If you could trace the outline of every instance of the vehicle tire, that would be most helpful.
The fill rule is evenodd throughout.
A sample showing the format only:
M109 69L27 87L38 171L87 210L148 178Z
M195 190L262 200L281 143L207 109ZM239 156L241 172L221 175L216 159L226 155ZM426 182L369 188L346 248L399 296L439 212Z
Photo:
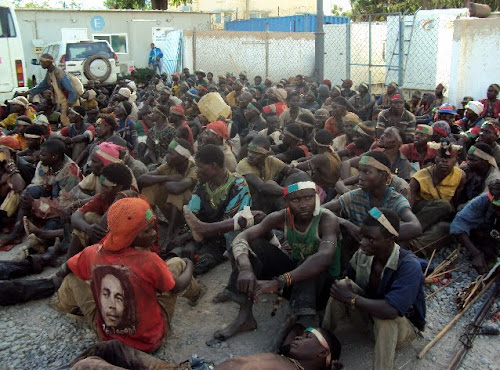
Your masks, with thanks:
M110 76L112 71L112 66L108 59L100 55L93 55L85 60L83 67L84 73L88 80L98 80L99 82L103 82L107 80ZM90 70L93 63L95 69L94 71ZM95 66L96 62L98 66ZM97 69L97 73L95 73Z

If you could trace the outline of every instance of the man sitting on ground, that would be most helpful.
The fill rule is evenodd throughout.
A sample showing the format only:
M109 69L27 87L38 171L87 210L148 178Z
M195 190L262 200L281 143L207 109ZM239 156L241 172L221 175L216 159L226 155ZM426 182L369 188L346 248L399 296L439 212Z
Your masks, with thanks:
M192 155L191 145L186 140L180 139L171 141L164 163L155 170L141 176L138 180L139 186L151 205L158 207L168 221L167 235L167 239L171 239L182 221L182 208L189 200L196 182L196 167Z
M126 198L118 201L111 206L108 212L108 224L109 232L102 242L86 248L65 263L56 276L64 279L52 303L55 309L65 314L80 310L90 327L97 332L101 340L107 341L114 339L142 351L150 352L160 347L170 329L178 293L184 292L183 297L194 298L200 295L200 287L192 277L193 265L191 261L174 258L165 263L159 256L149 250L157 236L155 229L155 216L147 202L138 198Z
M248 156L240 161L237 166L236 172L245 178L250 187L254 209L263 210L265 213L282 208L281 204L282 188L275 180L278 175L288 176L296 171L280 160L270 155L270 142L266 137L256 136L248 146Z
M492 153L498 165L500 165L500 145L498 145L497 141L500 135L500 127L497 121L495 124L494 122L486 121L481 127L478 139L478 141L483 142L489 145L492 149Z
M312 150L314 155L307 160L291 165L303 171L311 171L311 179L322 189L323 201L327 200L329 190L334 188L340 176L340 169L341 161L339 157L332 147L333 138L330 132L326 130L319 130L316 134L312 142Z
M233 269L227 289L232 299L241 305L238 316L230 325L214 334L215 340L224 340L239 332L252 330L258 327L252 312L253 299L261 294L279 292L290 298L292 312L300 322L310 324L316 321L316 312L324 307L325 289L339 273L338 256L336 245L338 226L337 217L327 210L320 207L314 183L307 180L308 176L302 173L290 176L283 191L286 208L269 215L260 223L240 233L233 241L231 254ZM274 228L285 231L287 245L280 249L260 238L266 237Z
M372 151L361 156L359 163L359 183L360 189L355 189L344 194L338 199L327 203L323 206L340 215L339 221L341 226L346 229L347 233L342 232L342 258L344 267L358 248L358 244L360 240L360 228L367 213L373 207L387 208L397 213L402 223L400 227L401 232L398 240L409 240L421 234L420 223L412 211L408 200L402 195L396 192L393 187L387 185L391 178L390 163L384 152Z
M458 200L458 204L461 205L466 203L482 193L487 191L488 185L500 177L500 173L496 161L492 155L492 151L490 146L483 142L475 142L477 143L469 148L467 156L466 164L460 167L466 172L466 182Z
M114 163L104 168L101 175L102 189L93 199L72 215L73 234L70 242L66 259L78 253L93 242L98 242L106 235L107 221L103 216L114 201L122 198L125 194L117 195L121 192L130 189L132 177L129 169L121 163ZM53 230L47 231L38 228L25 219L25 226L29 233L33 233L39 238L56 240L54 246L48 248L47 252L41 255L30 255L25 259L10 261L0 262L0 280L14 279L34 273L40 273L46 265L57 266L57 255L65 252L64 244L58 238L63 236L64 230L60 230L58 234ZM45 288L50 289L52 282L48 281L46 285L41 281L35 287L22 284L18 279L15 283L19 288L15 297L10 297L9 305L41 297ZM9 297L0 299L5 305Z
M188 205L185 207L187 212L196 215L202 222L213 223L231 219L238 213L251 206L251 200L248 186L244 178L239 175L231 173L223 166L224 158L222 151L217 146L209 144L201 148L196 155L197 184L194 190ZM184 245L183 252L191 256L198 254L197 262L193 274L198 275L207 271L225 260L224 254L238 232L219 232L203 235L192 230L192 235L196 243L185 245L187 240L180 244ZM191 215L186 215L186 222L191 226L188 217Z
M496 180L489 185L489 190L470 201L455 217L450 226L450 234L457 236L461 243L469 253L473 267L481 274L486 273L489 269L489 264L496 261L499 254L498 247L500 239L500 230L498 221L500 218L500 180Z
M373 368L377 370L393 369L395 350L415 339L415 329L423 330L425 325L426 306L423 285L424 278L420 264L415 256L395 243L400 231L400 220L395 212L384 209L372 208L364 220L360 230L360 248L350 261L346 279L334 283L331 288L331 296L326 309L323 327L331 332L347 317L362 325L363 331L372 325L375 336L375 345L373 363Z
M405 244L409 250L417 251L425 256L438 246L436 242L449 233L449 225L447 221L452 215L461 191L465 185L466 177L465 172L456 166L457 156L462 147L451 144L447 141L427 144L437 151L434 165L423 169L414 174L410 182L410 204L422 227L423 235ZM426 248L430 246L434 248Z
M416 171L433 164L436 151L428 146L427 144L431 139L433 135L433 128L427 125L419 124L416 129L414 141L413 143L405 144L400 148L400 152L408 159L412 166Z
M202 144L203 145L211 144L219 146L222 150L224 155L224 166L230 173L235 172L237 164L236 159L231 149L231 146L226 142L229 138L229 134L227 124L222 121L216 121L207 125L203 133Z
M40 151L40 161L37 166L32 182L21 195L20 208L17 214L16 221L13 231L2 240L0 241L0 245L5 245L14 241L18 238L22 231L23 227L22 221L24 216L32 215L45 220L44 229L50 230L62 228L63 224L61 218L63 208L69 203L69 193L78 183L82 178L80 170L76 164L69 157L65 155L65 148L64 143L57 139L52 139L42 143Z
M288 164L295 160L309 156L309 151L306 145L303 145L304 135L304 130L299 124L295 123L289 123L284 129L283 136L283 140L282 144L271 147L276 154L275 157L284 162Z
M87 246L100 241L106 234L107 224L105 215L111 204L117 200L117 195L122 192L131 189L133 177L130 169L122 163L112 163L103 167L101 174L99 178L100 184L100 191L88 202L71 215L71 222L73 229L73 234L66 257L69 258L83 250Z
M36 167L40 159L40 148L43 137L43 129L38 125L30 125L26 130L24 135L27 144L27 148L17 153L16 158L17 166L21 175L26 183L31 183L34 176Z
M415 133L416 119L412 113L405 109L405 102L401 94L395 94L390 97L390 108L380 112L378 116L377 127L379 136L385 128L391 127L395 127L399 132L404 143L412 142Z

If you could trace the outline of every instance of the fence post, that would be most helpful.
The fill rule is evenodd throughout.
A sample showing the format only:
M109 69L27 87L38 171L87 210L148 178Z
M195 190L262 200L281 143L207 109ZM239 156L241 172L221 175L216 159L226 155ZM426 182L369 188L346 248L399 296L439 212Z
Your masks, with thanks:
M324 47L325 35L323 27L323 0L316 0L317 4L316 22L315 39L315 76L319 84L324 78Z
M368 50L369 54L368 59L368 79L369 93L371 93L372 72L372 17L371 13L368 17L369 34L369 38L368 42L369 42Z
M266 56L265 65L265 78L268 78L269 76L269 23L266 23L266 27L265 44L265 52Z
M350 44L351 24L351 16L348 17L348 22L346 25L346 69L345 78L350 79Z
M192 44L193 62L193 71L196 71L196 28L193 28Z
M404 13L403 16L400 12L399 19L399 50L398 57L399 55L398 62L398 85L402 87L403 81L403 68L404 46Z

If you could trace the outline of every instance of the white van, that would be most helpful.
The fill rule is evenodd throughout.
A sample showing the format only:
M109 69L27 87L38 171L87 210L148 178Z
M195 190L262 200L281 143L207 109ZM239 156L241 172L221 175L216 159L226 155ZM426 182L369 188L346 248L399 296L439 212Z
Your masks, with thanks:
M89 80L97 80L103 85L108 86L113 86L116 84L118 75L120 71L119 61L110 44L104 40L97 40L91 41L87 40L81 41L72 40L52 43L44 47L42 54L50 54L54 59L56 65L79 78L85 87ZM40 83L46 77L46 70L42 69L38 59L33 59L33 81L35 85Z
M10 99L14 96L16 92L23 92L28 90L27 86L27 82L25 78L25 66L23 49L21 37L16 15L11 1L5 0L0 0L0 103L3 103L6 99Z

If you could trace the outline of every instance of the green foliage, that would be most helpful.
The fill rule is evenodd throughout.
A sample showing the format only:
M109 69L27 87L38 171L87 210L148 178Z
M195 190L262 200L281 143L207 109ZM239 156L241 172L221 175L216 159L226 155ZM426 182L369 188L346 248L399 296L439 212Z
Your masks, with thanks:
M83 9L83 4L77 0L61 0L57 2L53 2L49 3L49 1L45 0L44 1L30 0L27 3L22 0L14 0L13 2L15 7L18 8L41 9Z
M153 76L153 70L148 68L135 68L134 76L136 84L145 84L149 82ZM128 76L123 76L123 79L130 79L131 75L126 75Z
M22 0L18 0L14 1L15 8L21 8L38 9L42 9L51 8L51 5L46 1L42 2L30 1L26 3L23 3Z
M165 10L170 6L177 6L184 5L188 3L192 3L192 0L151 0L151 6L148 5L145 0L104 0L104 6L111 9L142 9Z
M331 11L331 14L335 16L339 16L346 17L350 15L351 13L351 11L344 11L344 9L340 6L336 4L333 4Z
M356 14L394 13L398 12L412 14L421 9L436 9L459 8L464 8L464 0L351 0L352 14ZM487 4L491 7L492 11L496 11L500 9L500 2L497 0L481 0L480 3Z
M145 0L105 0L104 2L104 6L110 9L145 9L146 5Z

